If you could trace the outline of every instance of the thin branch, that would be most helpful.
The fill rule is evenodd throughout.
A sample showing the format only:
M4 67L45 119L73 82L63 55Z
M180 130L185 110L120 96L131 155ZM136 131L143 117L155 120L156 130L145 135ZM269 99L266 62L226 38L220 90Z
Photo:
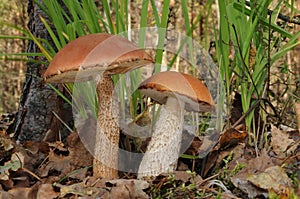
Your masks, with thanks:
M300 25L300 15L295 16L291 18L288 16L284 15L280 13L278 13L278 18L286 22L295 24ZM268 9L268 15L273 15L271 14L275 11ZM250 6L250 1L246 1L246 5L249 6Z

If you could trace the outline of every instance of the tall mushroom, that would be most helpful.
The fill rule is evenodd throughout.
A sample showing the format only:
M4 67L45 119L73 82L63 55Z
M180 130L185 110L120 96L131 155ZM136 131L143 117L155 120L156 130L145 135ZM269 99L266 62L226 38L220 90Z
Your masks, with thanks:
M168 71L166 72L162 72L155 74L140 84L139 89L141 93L151 98L158 103L163 104L161 108L159 118L155 124L151 140L144 155L138 170L138 178L156 176L165 172L171 172L175 170L177 165L177 160L179 156L183 124L184 118L183 120L184 108L188 111L206 112L214 110L214 103L208 90L202 82L196 78L190 75L172 71Z
M118 178L118 154L119 132L119 117L117 104L112 97L114 86L111 75L123 73L149 64L153 62L151 56L128 40L122 37L105 33L97 33L77 38L69 43L60 50L53 59L43 76L48 83L64 83L78 81L85 81L94 78L95 80L98 103L97 131L94 149L94 161L93 174L95 177L110 178Z

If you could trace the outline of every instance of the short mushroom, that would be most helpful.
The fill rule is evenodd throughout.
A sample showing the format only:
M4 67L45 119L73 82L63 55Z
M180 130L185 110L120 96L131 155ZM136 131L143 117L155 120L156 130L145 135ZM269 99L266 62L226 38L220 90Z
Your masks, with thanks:
M188 111L206 112L214 110L214 103L210 94L206 86L198 79L190 75L172 71L167 71L155 74L140 84L139 89L142 94L151 98L160 104L163 104L161 108L159 117L155 123L151 140L143 157L138 170L138 178L156 176L162 173L175 171L177 164L177 160L179 156L181 143L181 139L184 119L183 118L185 108Z
M56 54L43 76L47 83L55 83L80 82L92 79L95 79L96 89L98 101L98 119L97 131L94 149L94 161L93 174L95 177L110 178L118 178L118 154L119 132L119 116L117 104L112 97L114 86L111 76L115 74L119 74L153 63L151 56L128 40L122 37L105 33L98 33L80 37L72 41L65 46Z

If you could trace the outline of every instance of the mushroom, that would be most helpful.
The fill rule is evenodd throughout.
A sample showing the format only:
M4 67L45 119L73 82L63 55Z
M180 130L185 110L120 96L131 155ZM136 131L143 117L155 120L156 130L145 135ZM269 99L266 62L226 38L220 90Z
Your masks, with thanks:
M159 117L155 123L151 140L143 157L138 170L138 178L156 176L162 173L168 172L172 172L176 169L178 156L180 152L181 140L184 118L183 119L184 109L188 111L206 112L214 110L214 102L206 86L198 79L190 75L172 71L167 71L154 74L154 75L147 79L138 86L142 94L151 98L155 101L162 105Z
M118 104L113 97L114 84L111 75L125 73L130 70L153 63L151 56L128 40L122 37L105 33L98 33L80 37L72 41L65 46L56 54L43 76L47 83L55 83L80 82L89 80L92 78L95 80L98 103L98 108L97 129L94 150L93 174L95 177L110 178L118 178L118 155L119 133L119 113Z

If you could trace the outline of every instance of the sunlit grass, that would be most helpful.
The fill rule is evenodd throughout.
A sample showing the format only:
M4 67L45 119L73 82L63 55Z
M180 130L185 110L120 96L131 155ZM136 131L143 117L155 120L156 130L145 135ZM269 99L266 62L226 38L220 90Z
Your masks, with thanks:
M250 3L250 6L247 6L245 1L233 1L229 3L225 1L219 1L220 20L219 23L220 25L219 30L216 30L216 44L221 77L225 80L225 92L222 96L223 101L227 100L228 105L231 103L231 95L233 91L240 93L242 98L242 104L243 112L248 114L245 119L248 131L253 133L253 137L249 136L249 143L253 143L257 148L258 138L257 126L255 124L254 108L252 105L256 102L251 99L261 100L260 106L264 107L263 101L268 99L268 88L270 73L270 68L281 58L286 55L287 51L298 45L296 41L300 34L298 33L294 35L280 27L276 23L278 13L280 8L285 5L280 2L278 3L272 15L268 15L268 11L271 1L262 1L255 4ZM285 45L277 45L279 40L285 37L290 39ZM228 116L230 110L228 106L227 112ZM266 118L262 118L264 123ZM263 112L261 115L265 115Z
M199 27L199 21L204 17L209 18L218 11L220 17L218 22L219 26L214 26L214 36L210 33L212 25L206 20L203 27L204 32L202 40L206 49L211 40L215 39L216 47L216 58L221 80L217 86L218 90L217 103L217 129L221 130L224 126L222 117L229 118L233 91L240 93L242 97L242 108L244 113L253 108L253 97L261 101L260 106L268 95L268 85L271 67L289 51L298 45L297 40L300 33L294 34L276 24L278 14L283 7L290 8L291 14L300 12L294 8L294 1L280 1L275 7L271 16L267 11L271 4L270 0L258 2L254 4L247 5L246 1L218 1L218 10L213 11L214 0L209 0L205 5L206 12L197 14L192 18L189 12L190 1L181 1L178 6L182 13L180 17L183 29L174 30L183 34L183 39L172 53L166 52L166 35L168 28L172 0L165 0L159 8L158 1L150 0L145 0L135 3L140 5L140 15L134 24L131 20L131 1L113 1L103 0L99 9L93 0L63 0L64 8L56 1L45 0L41 2L36 0L35 3L41 7L47 17L40 17L51 38L51 42L37 38L25 28L13 27L8 24L3 24L11 28L15 28L22 32L25 36L14 36L0 35L0 39L16 39L33 40L40 49L42 53L29 53L25 52L0 54L2 59L26 60L26 56L39 56L47 58L48 64L59 50L69 42L80 36L94 33L103 32L122 35L130 40L134 40L141 48L146 48L148 27L155 27L157 31L154 36L157 41L153 47L155 63L153 73L171 69L179 69L181 53L182 49L188 49L189 72L195 74L204 72L197 68L198 57L194 56L198 52L194 44L200 44L199 38L193 39ZM121 109L122 118L129 117L133 120L138 114L138 105L141 105L141 110L146 109L141 95L137 90L137 86L143 79L143 69L137 69L125 75L117 75L112 78L117 86ZM254 140L249 140L256 145L258 140L255 130L254 114L251 110L245 118L248 132L254 131ZM88 99L85 103L97 113L94 97L85 87L75 86ZM76 106L80 113L84 113L85 106L80 105L74 97L73 101L55 91L70 104ZM65 84L71 95L74 88L73 84ZM138 37L134 39L132 33L138 29ZM281 38L287 38L287 42L281 43ZM163 65L167 56L168 60L167 66Z

